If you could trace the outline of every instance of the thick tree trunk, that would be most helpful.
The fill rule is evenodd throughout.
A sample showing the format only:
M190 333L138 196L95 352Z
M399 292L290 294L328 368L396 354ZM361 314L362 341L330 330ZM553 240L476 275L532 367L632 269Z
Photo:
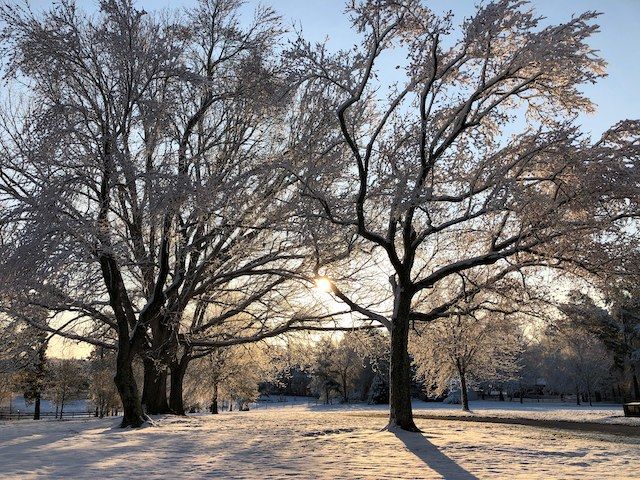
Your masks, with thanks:
M35 398L34 413L33 419L35 420L39 420L40 419L41 409L41 401L40 394L38 393Z
M109 294L110 304L115 314L118 330L118 347L116 361L116 373L114 379L123 408L123 416L121 427L139 427L145 422L146 417L143 411L133 370L132 363L134 354L139 348L142 330L136 330L133 309L126 293L126 289L117 264L114 259L107 254L103 254L99 257L104 280ZM102 183L100 221L108 221L108 197L109 175L106 171ZM110 159L110 142L106 141L105 146L105 156ZM107 237L105 244L111 244ZM134 329L131 333L130 327Z
M171 373L170 393L169 402L169 407L172 412L177 415L185 415L185 412L183 398L183 383L189 361L184 357L178 362L173 362L170 369Z
M145 422L146 418L144 414L132 366L132 357L128 343L128 339L119 342L119 346L116 363L116 374L114 379L121 401L123 408L123 417L121 427L139 427ZM123 345L124 341L127 344Z
M167 399L167 370L165 366L160 365L151 358L146 358L143 360L144 370L144 381L142 399L143 408L146 414L154 415L171 413Z
M413 420L411 401L411 367L408 349L408 340L410 323L409 318L411 303L411 296L400 290L396 295L391 331L391 341L390 376L389 380L390 394L389 398L390 406L390 415L387 429L391 430L399 428L406 431L419 432Z

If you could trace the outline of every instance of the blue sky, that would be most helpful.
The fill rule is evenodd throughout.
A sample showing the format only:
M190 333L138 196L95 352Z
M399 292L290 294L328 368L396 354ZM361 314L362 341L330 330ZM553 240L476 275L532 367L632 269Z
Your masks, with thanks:
M598 107L597 114L580 118L584 129L598 135L609 126L623 118L640 118L640 95L637 90L640 80L640 0L532 0L531 3L539 14L546 17L551 24L568 19L574 14L589 10L599 11L603 13L598 22L602 31L593 37L592 44L608 62L608 76L596 85L585 86L585 91ZM327 36L333 49L352 45L354 41L347 18L343 13L344 0L246 0L245 10L249 12L260 3L270 5L283 15L286 25L301 24L306 37L319 41ZM476 3L474 0L427 0L427 4L436 11L453 10L456 20L461 20L472 12ZM194 5L197 0L137 0L137 4L148 11ZM92 10L96 8L97 0L78 0L79 5ZM32 4L41 7L51 5L51 0L32 0ZM390 75L394 72L381 72Z
M539 14L546 17L550 23L557 23L569 18L574 14L590 10L604 13L598 20L602 32L595 35L591 43L598 50L608 63L608 76L595 85L586 86L584 90L598 107L596 115L583 116L580 120L586 130L598 135L609 126L624 118L640 118L640 94L638 90L640 83L640 0L532 0L531 4ZM352 45L354 40L344 13L344 0L266 0L258 1L248 0L246 7L250 10L260 3L271 5L283 16L288 24L299 23L309 38L319 40L328 37L331 45L336 48ZM460 20L473 12L476 2L472 0L430 0L426 3L436 11L453 10L456 20ZM148 10L180 5L192 5L196 0L138 0L139 4Z

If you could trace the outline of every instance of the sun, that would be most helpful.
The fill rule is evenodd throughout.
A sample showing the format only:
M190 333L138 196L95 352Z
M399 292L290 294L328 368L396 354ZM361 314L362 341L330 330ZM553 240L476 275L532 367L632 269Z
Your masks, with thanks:
M315 280L315 285L317 290L324 292L332 292L334 289L333 282L332 284L331 280L326 277L320 276L322 277L317 277Z

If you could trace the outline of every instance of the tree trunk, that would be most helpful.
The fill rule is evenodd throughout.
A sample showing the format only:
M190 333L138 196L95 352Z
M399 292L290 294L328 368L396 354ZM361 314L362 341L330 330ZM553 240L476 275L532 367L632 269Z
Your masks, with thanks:
M346 375L343 375L342 378L343 399L343 403L349 403L348 395L348 391L347 380Z
M143 359L144 371L144 381L142 399L143 408L146 414L154 415L171 413L167 399L167 370L164 365L160 365L153 359L148 357Z
M172 412L177 415L185 415L185 412L183 398L183 383L189 361L187 357L183 356L180 361L172 362L170 369L171 373L169 407Z
M35 420L39 420L40 419L41 409L41 400L40 395L41 394L37 393L35 398L34 413L33 419Z
M463 370L459 369L459 375L461 387L461 396L462 410L466 412L470 412L466 380L466 375Z
M133 309L126 293L126 289L117 264L114 259L107 254L100 254L100 260L101 268L106 287L109 294L109 302L115 314L118 330L118 345L116 361L116 373L114 379L123 408L123 416L121 427L139 427L147 420L142 407L132 366L134 353L139 350L142 337L142 330L134 326ZM100 220L107 221L109 192L102 191ZM108 172L106 172L102 182L103 190L107 190L109 183ZM105 144L105 157L110 158L110 143L108 140ZM105 238L105 244L110 245L109 239ZM134 330L130 332L130 326Z
M128 339L119 339L119 346L116 363L116 374L114 379L121 401L123 408L123 417L121 427L125 427L130 426L135 428L140 426L145 422L146 417L143 411L132 366L132 357Z
M634 370L632 378L633 382L634 396L636 401L640 401L640 385L637 374Z
M402 291L402 287L398 286L396 296L391 328L391 352L389 373L390 377L389 381L390 393L389 399L390 405L389 423L387 428L391 430L399 428L406 431L419 432L413 420L411 401L411 367L408 349L408 340L410 323L409 318L411 303L411 296Z
M579 407L581 405L580 398L580 393L578 387L576 387L576 402Z
M216 381L213 385L213 393L212 398L211 409L210 409L212 414L217 414L219 413L218 402L218 384Z

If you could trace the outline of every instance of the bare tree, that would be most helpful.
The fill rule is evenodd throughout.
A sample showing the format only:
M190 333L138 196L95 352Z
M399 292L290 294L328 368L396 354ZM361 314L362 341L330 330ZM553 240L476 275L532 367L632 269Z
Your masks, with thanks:
M8 209L3 221L17 226L7 255L3 260L3 287L12 294L4 309L15 318L30 322L22 313L25 305L38 305L50 311L50 318L36 325L52 333L117 350L116 381L124 410L123 425L140 426L146 413L169 412L166 385L169 366L178 366L182 324L202 305L214 305L220 323L260 303L264 295L290 277L302 261L300 253L290 253L291 240L284 227L290 209L291 175L275 167L281 113L287 100L273 52L280 30L278 17L268 8L257 9L253 22L242 28L237 13L240 2L233 0L204 0L182 17L155 16L135 8L129 0L103 1L98 16L83 15L72 1L61 3L41 15L7 3L0 9L7 77L28 86L23 103L3 112L0 161L0 202ZM136 355L142 357L146 372L141 400L131 366Z
M537 265L563 266L577 259L586 239L616 220L621 221L638 211L637 181L638 122L623 121L594 142L581 133L572 119L594 107L579 88L604 76L604 62L587 42L598 27L593 23L598 14L589 11L559 25L545 26L523 1L501 0L482 5L454 31L451 15L437 16L419 0L387 1L350 1L347 8L359 43L351 49L332 52L325 44L312 44L299 37L288 53L300 79L297 108L292 116L289 153L291 169L299 173L302 194L307 198L303 211L318 258L315 272L329 282L334 299L350 307L356 316L386 326L391 334L390 392L390 428L417 430L412 418L408 340L412 321L428 322L449 314L450 308L471 291L494 282ZM387 83L378 75L380 62L397 61L396 77Z
M424 380L427 392L439 395L447 391L456 382L460 389L460 403L464 411L469 411L468 389L484 381L507 381L518 371L517 356L520 348L519 335L519 326L507 315L485 312L479 309L469 314L456 313L449 318L421 326L417 334L413 336L410 349L417 367L416 375Z
M563 321L549 327L545 344L545 375L547 382L547 387L557 392L576 395L576 404L581 405L581 396L585 396L591 407L595 391L604 387L609 378L613 364L613 358L611 354L597 337L578 325Z
M46 395L56 407L56 418L63 419L64 410L65 406L71 401L80 399L86 395L88 383L85 368L81 361L73 359L51 359L48 377L47 387L45 391Z
M616 290L622 287L621 282L608 285L607 302L600 305L589 296L576 292L570 297L570 301L560 306L560 309L569 321L597 338L609 352L613 359L615 366L627 384L630 398L640 399L640 384L638 378L638 370L640 366L640 302L636 293L631 289ZM593 343L587 335L586 339Z

